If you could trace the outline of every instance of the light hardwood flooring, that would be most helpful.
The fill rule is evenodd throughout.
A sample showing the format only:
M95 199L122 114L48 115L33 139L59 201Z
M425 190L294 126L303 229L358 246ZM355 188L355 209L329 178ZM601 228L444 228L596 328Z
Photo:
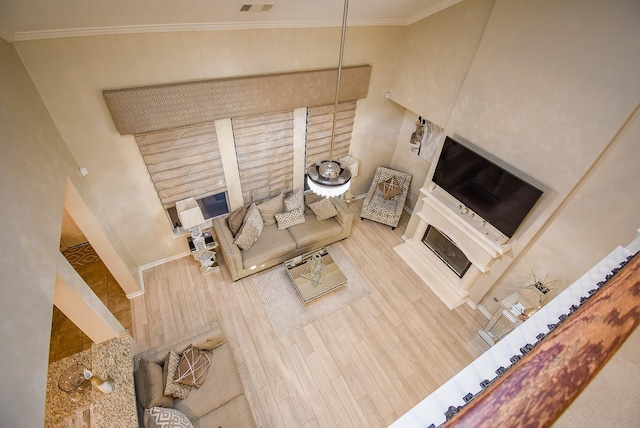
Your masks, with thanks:
M381 224L359 218L361 200L350 203L355 216L352 236L338 244L368 283L372 292L368 296L279 340L275 335L250 277L232 282L223 261L219 271L201 275L194 260L188 256L144 271L145 294L132 300L133 337L143 349L173 340L216 319L221 323L235 356L250 405L257 425L263 427L384 427L394 421L483 352L485 347L475 333L486 321L485 316L464 305L450 312L394 251L393 247L403 242L402 235L409 216L404 212L402 223L394 230Z

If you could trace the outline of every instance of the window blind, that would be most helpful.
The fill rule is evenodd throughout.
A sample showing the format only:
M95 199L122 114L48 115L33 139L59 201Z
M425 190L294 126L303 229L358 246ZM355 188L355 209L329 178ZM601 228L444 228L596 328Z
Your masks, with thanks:
M192 196L199 199L223 192L226 186L214 123L203 124L144 134L134 136L161 201L165 209L174 206L175 202Z
M232 119L232 124L236 149L237 160L243 199L244 203L249 203L269 197L281 192L291 191L293 186L293 111Z
M306 162L307 168L317 162L328 160L331 146L331 130L332 126L334 105L314 107L308 108L307 123ZM338 110L332 156L332 160L336 161L348 155L356 108L356 102L347 102L338 104Z

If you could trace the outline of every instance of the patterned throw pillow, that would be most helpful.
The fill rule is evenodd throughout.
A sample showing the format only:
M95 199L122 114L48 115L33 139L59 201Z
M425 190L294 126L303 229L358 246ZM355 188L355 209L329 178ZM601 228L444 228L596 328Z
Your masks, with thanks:
M175 382L199 388L205 382L210 362L210 357L208 353L200 350L190 345L184 352L177 366L174 378Z
M147 428L193 428L193 426L189 419L181 412L175 409L159 407L152 407L152 408L145 410L144 419L144 426Z
M258 209L255 204L252 204L248 210L244 220L243 225L238 233L234 242L240 249L246 251L251 248L262 232L264 225L262 217Z
M314 213L317 219L321 221L334 217L339 213L337 211L330 199L325 198L317 202L310 204L309 207Z
M164 395L169 395L179 399L185 399L191 391L191 387L187 385L181 384L173 381L178 364L181 356L171 349L165 361L163 372L165 385L164 391Z
M398 182L394 176L378 184L378 188L382 194L383 198L386 200L390 199L398 195L402 194L402 191Z
M305 220L304 215L304 207L301 207L292 211L288 211L284 213L275 214L275 216L279 230L283 230L294 225L304 223Z
M282 193L257 205L257 207L263 219L264 225L271 225L276 224L275 215L276 213L280 213L284 211L284 194Z
M288 197L284 199L285 211L288 212L296 210L300 208L304 208L304 196L302 190L293 193ZM277 221L277 214L276 219Z

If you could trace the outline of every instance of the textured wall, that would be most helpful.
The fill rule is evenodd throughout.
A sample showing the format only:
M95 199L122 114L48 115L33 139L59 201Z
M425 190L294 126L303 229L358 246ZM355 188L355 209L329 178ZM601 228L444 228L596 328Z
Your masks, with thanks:
M144 265L187 251L184 239L173 239L171 229L133 138L118 135L101 92L106 89L204 79L333 67L337 66L340 35L339 28L319 29L191 32L141 34L42 40L15 43L17 48L43 99L75 159L91 172L86 178L103 205L112 223L116 225L126 246L138 265ZM398 109L383 98L395 64L394 58L403 29L396 27L363 28L355 27L347 30L343 65L369 64L373 67L368 98L359 101L351 152L363 162L359 175L353 180L354 193L365 193L377 165L390 163L400 123L394 113Z

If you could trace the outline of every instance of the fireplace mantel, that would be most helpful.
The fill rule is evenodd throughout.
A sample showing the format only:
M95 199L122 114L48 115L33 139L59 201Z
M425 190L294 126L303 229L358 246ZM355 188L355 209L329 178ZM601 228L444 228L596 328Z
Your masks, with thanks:
M421 188L423 206L414 214L419 221L413 235L407 239L405 243L395 247L396 251L447 306L452 309L466 302L470 290L481 274L489 272L492 263L511 249L508 239L496 229L442 190L434 186L434 189ZM443 233L462 251L473 265L461 279L428 248L421 242L429 224Z

